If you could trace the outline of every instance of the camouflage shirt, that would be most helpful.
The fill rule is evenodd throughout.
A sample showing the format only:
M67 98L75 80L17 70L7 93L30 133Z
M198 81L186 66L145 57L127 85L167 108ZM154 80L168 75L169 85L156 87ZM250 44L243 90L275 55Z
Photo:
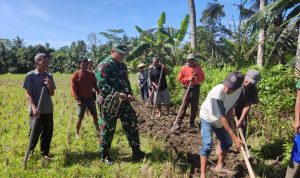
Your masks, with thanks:
M110 94L113 94L110 92L119 92L128 94L132 94L132 91L128 77L127 66L123 63L116 62L111 58L113 57L109 56L100 63L97 67L95 71L97 81L97 85L100 91L101 91L101 95L105 97Z

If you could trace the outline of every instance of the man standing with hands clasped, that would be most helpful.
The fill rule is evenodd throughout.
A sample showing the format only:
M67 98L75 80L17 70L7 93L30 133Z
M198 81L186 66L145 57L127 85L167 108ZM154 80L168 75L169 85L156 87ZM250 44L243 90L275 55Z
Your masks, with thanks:
M184 93L188 92L188 93L184 101L182 110L181 110L179 115L177 125L176 123L175 129L179 129L186 112L188 105L191 104L190 124L190 128L194 128L195 126L195 119L197 115L199 98L200 90L200 86L203 82L205 80L205 76L201 68L197 65L195 55L190 53L187 57L187 62L181 69L178 76L178 80L182 85L184 89ZM189 84L190 84L190 88L188 89Z
M120 118L122 125L129 143L129 145L132 149L132 161L138 161L144 158L145 153L140 150L140 144L138 128L137 124L138 122L136 114L130 103L133 99L133 94L128 77L127 68L126 64L122 62L125 56L128 52L128 47L124 44L114 44L111 51L111 55L109 56L97 66L96 72L97 84L101 94L102 101L107 100L101 103L102 104L101 108L99 121L100 129L100 156L103 162L109 165L113 164L113 159L111 158L110 151L112 141L116 128L117 118ZM122 102L119 108L119 112L111 113L108 108L104 106L104 102L110 102L108 95L114 95L117 91L119 94L119 98Z
M33 134L32 143L29 147L30 147L30 154L32 154L40 137L41 147L41 154L44 159L52 159L49 157L50 145L51 141L53 132L53 105L51 97L54 95L56 87L53 78L51 74L47 72L49 66L48 59L47 55L43 53L38 53L34 58L36 69L29 72L26 75L23 87L26 91L27 96L28 100L28 106L30 117L30 130L32 129L35 118L36 120L36 128ZM46 87L46 92L44 95L43 101L40 106L40 111L37 110L39 100L41 93L43 87Z

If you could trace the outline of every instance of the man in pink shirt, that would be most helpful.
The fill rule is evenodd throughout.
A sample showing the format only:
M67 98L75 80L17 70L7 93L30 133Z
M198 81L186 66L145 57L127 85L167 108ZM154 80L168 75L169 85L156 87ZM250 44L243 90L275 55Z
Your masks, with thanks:
M191 104L190 124L190 128L194 128L195 126L195 119L197 114L200 90L200 86L203 82L205 80L205 76L202 70L198 64L196 63L196 59L194 54L188 54L186 63L187 62L181 69L178 76L178 80L182 85L186 94L188 87L188 86L191 81L191 83L190 88L189 88L187 96L184 101L183 107L179 115L178 121L175 127L175 129L179 129L186 112L188 106Z

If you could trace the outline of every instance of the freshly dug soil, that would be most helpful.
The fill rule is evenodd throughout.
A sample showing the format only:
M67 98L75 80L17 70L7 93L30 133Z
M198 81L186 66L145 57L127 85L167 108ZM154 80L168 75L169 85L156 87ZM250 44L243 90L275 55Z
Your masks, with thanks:
M152 135L165 141L165 149L172 154L177 163L183 164L187 164L187 163L191 165L191 175L199 173L200 164L199 151L201 144L201 139L200 128L198 127L194 129L189 129L189 115L187 114L184 119L180 129L174 132L171 132L177 113L172 107L171 110L172 116L164 116L165 111L163 110L162 116L159 118L155 117L151 119L152 110L153 106L145 106L145 102L138 101L132 103L134 108L137 113L139 121L139 127L140 133L144 133ZM233 174L215 173L213 170L217 161L217 156L215 152L215 145L214 148L210 156L209 155L208 177L247 177L248 173L241 153L237 152L233 146L227 156L225 163L225 169L235 172ZM158 113L154 113L154 117L155 115Z

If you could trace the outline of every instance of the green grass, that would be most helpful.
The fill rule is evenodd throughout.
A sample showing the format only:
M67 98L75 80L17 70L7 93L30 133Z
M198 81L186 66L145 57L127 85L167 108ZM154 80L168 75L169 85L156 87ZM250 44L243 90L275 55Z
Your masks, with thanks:
M71 75L61 74L55 74L54 77L57 88L53 101L54 105L54 132L51 147L50 154L54 155L55 160L49 162L43 162L40 157L40 148L38 144L33 155L28 162L27 170L23 168L22 163L28 140L29 128L29 120L27 108L27 101L25 91L22 86L25 75L17 75L8 74L4 75L0 75L0 136L0 177L166 177L168 172L172 173L173 177L183 177L179 168L173 165L173 161L163 148L163 142L145 135L141 136L141 149L151 155L141 163L134 163L130 161L131 154L131 150L128 145L127 140L119 122L117 125L117 129L112 146L112 153L117 162L112 166L106 165L100 161L98 153L99 147L93 123L91 117L85 116L81 130L82 135L80 139L75 139L76 109L76 104L70 92L70 79ZM134 79L135 76L131 75L132 83L136 83Z

